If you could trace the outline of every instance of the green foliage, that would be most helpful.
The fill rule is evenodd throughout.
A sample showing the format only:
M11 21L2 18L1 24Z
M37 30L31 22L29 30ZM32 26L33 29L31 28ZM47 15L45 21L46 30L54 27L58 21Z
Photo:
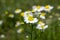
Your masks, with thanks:
M1 19L5 22L1 25L0 26L0 35L3 34L7 37L3 38L0 38L0 40L60 40L60 20L57 19L60 17L60 16L57 16L55 15L58 13L60 15L60 10L57 9L57 6L60 5L60 0L0 0L0 21ZM22 17L18 17L21 15L19 14L18 13L16 17L16 13L15 15L14 12L16 8L20 9L19 8L23 10L21 11L27 10L31 10L31 7L34 5L47 5L48 4L54 6L54 8L50 14L48 12L46 17L49 17L49 15L50 15L54 16L50 19L51 18L47 18L47 20L46 21L49 26L44 32L40 32L42 31L36 29L35 27L35 23L34 25L27 26L30 24L23 24L18 27L15 27L16 21L22 21L23 20ZM17 33L17 31L19 28L23 28L24 29L22 33ZM14 14L15 16L14 18L9 18L8 15L10 14ZM8 14L5 14L6 11L8 11ZM27 34L29 36L30 37L26 38ZM33 26L33 30L32 28Z

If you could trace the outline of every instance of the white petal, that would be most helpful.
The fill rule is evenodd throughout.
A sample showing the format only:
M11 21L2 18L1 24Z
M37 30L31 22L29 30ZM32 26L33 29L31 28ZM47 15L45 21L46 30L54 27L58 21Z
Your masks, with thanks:
M2 34L0 37L3 38L5 38L5 35Z
M21 28L17 30L17 33L20 33L24 30Z
M48 25L45 25L44 29L48 28Z
M45 19L45 16L40 15L40 18Z
M17 14L21 12L23 10L19 9L16 9L18 10L15 10L16 15Z
M38 29L42 29L41 25L39 23L36 28Z
M50 6L49 9L45 9L47 8L43 9L48 12L50 12L53 8L53 6Z
M40 9L40 11L43 11L45 9L43 5Z
M36 18L35 17L34 22L38 22L38 19Z
M0 19L0 26L3 22L2 19L1 21Z

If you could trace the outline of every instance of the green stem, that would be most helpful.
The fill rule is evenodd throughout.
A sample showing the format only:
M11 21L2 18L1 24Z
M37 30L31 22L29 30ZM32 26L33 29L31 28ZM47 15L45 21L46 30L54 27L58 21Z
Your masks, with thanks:
M31 25L31 40L33 40L32 36L33 34L33 25L31 23L30 27Z

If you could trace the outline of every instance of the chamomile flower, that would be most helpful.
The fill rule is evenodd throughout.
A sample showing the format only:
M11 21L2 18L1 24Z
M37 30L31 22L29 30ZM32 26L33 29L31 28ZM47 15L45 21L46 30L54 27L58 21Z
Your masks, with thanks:
M44 10L48 12L50 12L53 8L53 6L47 5L46 5Z
M41 13L42 12L36 12L35 11L34 16L38 17Z
M24 20L26 23L35 23L39 20L38 19L33 17L34 16L27 16L29 17L25 17Z
M20 33L24 30L21 28L17 30L17 33Z
M28 34L27 36L26 34L26 38L29 38Z
M0 25L2 25L3 21L1 19L0 21Z
M46 13L41 13L40 17L41 19L45 19L45 17Z
M60 9L60 5L59 6L58 4L57 9Z
M43 30L49 27L47 26L49 25L45 25L45 23L41 22L39 22L36 28L40 30L42 30L43 28Z
M44 25L46 24L41 21L39 21L38 24L40 25Z
M44 6L41 6L37 5L39 6L34 6L33 5L32 10L36 12L36 11L39 12L44 10Z
M33 13L30 11L26 11L22 14L20 15L23 15L24 19L25 22L28 23L34 23L38 21L38 19L33 17Z
M0 36L1 38L5 38L5 35L3 34L1 35Z
M10 19L11 18L14 18L14 15L13 14L9 14Z
M24 17L28 17L29 15L32 16L33 16L33 13L30 11L25 11L24 13Z
M47 26L49 25L37 25L37 27L36 28L40 30L44 29L42 30L44 30L49 27Z
M20 22L18 20L15 25L17 28L20 24Z
M60 20L60 17L57 19Z
M21 12L23 10L20 9L16 9L15 12L17 14Z

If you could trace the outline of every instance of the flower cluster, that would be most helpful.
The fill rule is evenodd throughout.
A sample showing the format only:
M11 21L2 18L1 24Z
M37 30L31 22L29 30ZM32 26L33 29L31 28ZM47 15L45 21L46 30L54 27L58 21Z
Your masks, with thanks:
M15 22L14 25L17 28L17 33L23 33L25 29L21 27L21 24L24 24L23 26L26 26L25 24L28 24L29 27L30 25L36 25L36 27L35 28L42 31L44 31L46 28L48 28L48 25L45 22L48 20L45 20L46 19L46 14L51 12L52 9L54 8L53 6L47 5L46 6L40 6L38 5L38 6L32 6L32 10L24 11L23 13L21 9L16 9L16 10L14 10L14 13L10 13L10 14L8 14L9 12L8 11L5 11L6 16L8 16L9 18L11 18L12 21L13 19L19 18L13 22ZM0 27L1 25L4 24L4 20L0 20ZM6 36L4 34L0 35L0 38L5 38ZM28 39L29 38L29 35L26 35L26 39ZM55 14L56 16L59 16L58 14ZM49 16L50 18L52 18L52 16ZM60 20L60 18L57 19ZM17 17L15 18L15 16ZM14 14L14 13L16 13ZM21 19L21 18L23 18ZM18 20L18 19L20 19ZM22 20L20 21L20 20ZM29 25L29 24L31 24ZM20 28L19 27L20 26ZM17 16L16 15L17 15ZM8 22L9 23L9 22ZM33 28L32 28L33 29ZM32 31L32 30L31 30Z
M20 26L20 25L25 23L25 24L32 24L33 25L33 24L36 24L36 29L42 30L42 29L45 30L46 28L48 28L48 25L46 25L45 20L46 19L46 13L48 13L49 12L50 13L52 9L54 8L53 6L47 5L46 6L40 6L39 4L38 6L32 6L32 10L24 11L23 13L21 9L16 9L16 10L14 10L15 15L11 13L11 14L8 14L8 11L5 12L6 15L8 15L8 17L10 17L10 18L15 18L15 15L18 15L24 19L24 21L16 21L16 23L15 23L15 27L17 27ZM0 26L3 24L4 21L3 20L0 20ZM18 33L20 32L21 34L22 30L21 29L17 30ZM20 14L20 15L19 14Z
M20 15L23 16L24 20L24 22L33 24L36 23L37 25L37 27L35 28L40 29L44 29L48 28L48 25L45 25L47 24L42 21L47 18L44 16L46 16L46 12L51 12L51 11L53 8L54 7L49 5L43 6L38 6L40 5L36 6L32 6L32 10L29 11L29 10L21 13Z

